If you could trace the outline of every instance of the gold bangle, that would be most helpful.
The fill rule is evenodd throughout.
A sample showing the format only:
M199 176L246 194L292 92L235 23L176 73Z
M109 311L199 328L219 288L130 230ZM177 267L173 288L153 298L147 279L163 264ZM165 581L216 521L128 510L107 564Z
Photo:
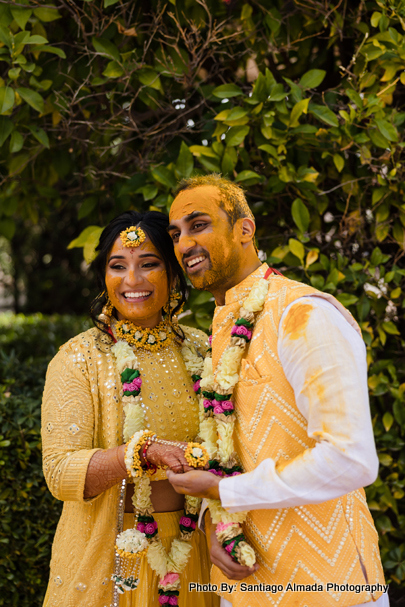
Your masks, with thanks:
M133 478L141 477L144 471L141 465L139 454L139 449L144 443L147 439L154 436L154 433L150 431L144 431L143 433L136 442L133 446L133 459L131 463L131 468L128 472L129 476ZM126 445L125 450L125 456L133 438L134 438L135 434ZM148 469L147 474L151 475L151 473Z

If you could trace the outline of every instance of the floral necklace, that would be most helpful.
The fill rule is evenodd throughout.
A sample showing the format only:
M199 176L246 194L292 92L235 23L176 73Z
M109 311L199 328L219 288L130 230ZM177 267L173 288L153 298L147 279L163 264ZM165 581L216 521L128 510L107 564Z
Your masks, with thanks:
M231 330L230 342L221 357L214 377L211 357L206 356L200 386L200 414L202 418L200 425L200 435L210 458L210 472L225 477L240 474L242 470L236 459L233 435L235 420L234 404L232 400L233 390L238 382L241 360L245 350L251 339L256 314L263 309L269 286L266 278L272 270L268 269L264 278L255 282L248 296L244 301L239 311L238 318ZM255 551L246 541L241 525L247 517L247 512L229 513L221 505L220 500L207 500L212 520L216 527L216 534L219 542L235 561L250 568L256 561Z
M159 576L159 604L177 605L180 587L180 575L184 570L189 559L192 547L190 542L197 523L201 499L186 495L184 513L179 522L179 537L173 540L168 555L158 535L158 526L153 516L154 509L150 498L151 492L149 475L142 474L140 467L132 474L134 482L134 493L132 498L135 514L135 524L133 529L129 529L119 534L116 539L116 549L121 561L120 575L113 573L112 578L119 593L136 589L139 581L134 575L136 560L145 555L150 566ZM127 444L125 460L128 469L130 469L141 443L153 433L145 430L145 414L140 402L140 394L142 382L137 358L130 344L154 351L163 347L174 339L169 325L163 321L153 330L147 330L134 327L129 322L121 321L112 324L112 334L119 338L111 350L116 359L117 369L121 376L123 409L125 414L124 429L124 440ZM198 391L203 362L192 343L182 346L182 354L186 368L195 382L194 391ZM199 445L188 444L189 456L200 462L202 451ZM155 341L150 340L150 334L154 337Z

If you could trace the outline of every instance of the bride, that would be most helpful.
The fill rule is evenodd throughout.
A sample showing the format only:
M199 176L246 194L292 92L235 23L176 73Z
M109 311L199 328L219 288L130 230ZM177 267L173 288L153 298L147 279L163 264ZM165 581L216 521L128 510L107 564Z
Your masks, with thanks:
M65 343L49 365L44 392L42 421L44 473L49 489L56 498L65 502L53 544L49 583L43 607L150 607L164 604L185 606L191 602L195 607L215 607L220 599L212 593L188 593L188 583L208 584L210 563L204 535L196 528L199 504L196 498L187 498L176 493L166 478L166 468L179 473L204 464L204 454L193 441L198 433L199 415L196 395L208 338L201 331L177 324L175 317L186 298L186 283L174 254L171 239L167 232L168 218L159 212L140 213L129 211L115 218L102 232L94 266L101 293L93 304L92 316L96 326Z

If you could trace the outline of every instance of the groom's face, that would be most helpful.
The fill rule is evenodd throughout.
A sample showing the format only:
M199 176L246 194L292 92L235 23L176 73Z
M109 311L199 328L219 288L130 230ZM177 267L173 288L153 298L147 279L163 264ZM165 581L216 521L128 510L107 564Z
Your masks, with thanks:
M207 185L181 191L173 202L170 212L170 225L168 229L173 241L176 256L193 285L198 289L214 291L227 285L236 273L238 269L243 249L236 236L238 231L236 225L232 229L228 216L220 207L220 190L216 187Z

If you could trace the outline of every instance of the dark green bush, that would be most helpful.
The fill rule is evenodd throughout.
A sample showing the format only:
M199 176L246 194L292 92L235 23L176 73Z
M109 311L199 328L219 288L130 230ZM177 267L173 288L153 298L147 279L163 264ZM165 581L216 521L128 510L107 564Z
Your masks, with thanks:
M59 347L72 336L89 327L89 322L77 318L52 316L48 318L38 315L29 317L4 315L0 319L0 537L0 606L37 607L41 606L46 586L52 541L62 504L51 496L44 481L41 458L40 411L42 395L47 364Z

